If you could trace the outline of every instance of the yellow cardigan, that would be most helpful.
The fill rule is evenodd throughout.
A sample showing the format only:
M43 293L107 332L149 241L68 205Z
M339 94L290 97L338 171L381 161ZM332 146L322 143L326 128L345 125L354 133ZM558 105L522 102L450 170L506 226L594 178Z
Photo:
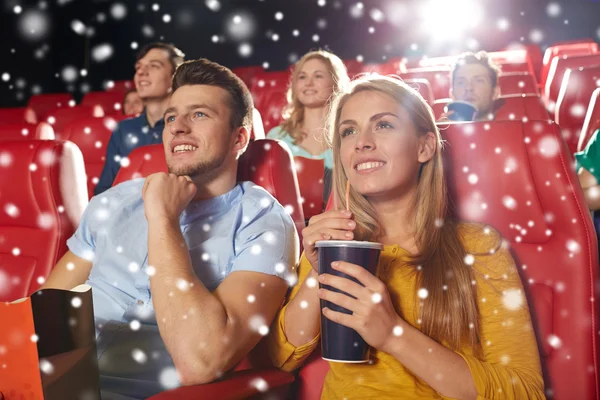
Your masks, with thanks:
M467 253L475 257L473 266L480 309L483 358L477 359L469 347L462 348L459 353L467 363L475 382L479 399L545 399L544 387L537 345L521 281L510 253L502 244L501 236L492 229L481 224L460 224L458 232ZM330 370L325 379L322 399L407 399L444 398L389 354L373 349L371 353L371 363L362 364L330 363ZM407 251L396 245L385 247L381 254L377 275L387 286L396 310L411 325L417 327L416 284L416 271L406 263ZM305 345L297 347L288 342L284 330L284 318L288 302L280 311L274 322L269 339L269 353L275 365L284 370L291 371L301 366L303 362L319 344L320 335ZM290 300L295 296L312 267L304 256L300 260L298 282L291 292Z

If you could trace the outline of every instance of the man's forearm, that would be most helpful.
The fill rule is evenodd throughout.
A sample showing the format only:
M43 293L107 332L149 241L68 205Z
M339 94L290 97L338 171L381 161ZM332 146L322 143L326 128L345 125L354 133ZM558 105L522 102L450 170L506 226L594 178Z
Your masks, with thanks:
M150 277L150 283L156 318L159 330L184 384L197 384L214 380L225 369L230 367L231 360L235 355L235 351L227 351L234 346L227 343L235 327L220 302L206 288L194 273L186 244L177 221L149 221L148 261Z

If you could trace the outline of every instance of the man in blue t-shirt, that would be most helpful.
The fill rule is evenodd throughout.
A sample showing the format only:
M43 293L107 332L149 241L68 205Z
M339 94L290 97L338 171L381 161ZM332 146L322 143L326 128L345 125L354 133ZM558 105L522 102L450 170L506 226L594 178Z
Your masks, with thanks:
M247 147L253 111L251 95L243 83L228 69L205 59L184 62L177 70L173 79L173 91L164 115L163 142L169 173L156 173L146 178L123 182L92 199L75 234L68 241L69 251L57 264L42 288L70 289L85 282L92 287L95 319L99 343L106 339L106 332L123 339L116 346L115 365L107 355L99 358L104 399L143 398L181 383L188 385L210 382L236 365L269 330L269 326L284 298L289 283L294 283L293 267L298 259L298 237L292 220L283 207L265 190L249 182L236 183L238 159ZM168 360L155 372L150 365L166 353ZM142 372L126 366L134 361L144 363ZM141 350L145 343L151 343L145 353Z
M136 58L134 81L137 92L144 103L144 111L137 117L121 121L113 132L107 146L105 162L102 173L94 190L94 194L98 195L111 187L121 166L127 167L128 163L127 157L133 149L145 145L162 143L162 132L164 127L163 116L171 90L172 77L176 69L184 60L184 54L177 48L169 44L158 42L146 45L138 54Z

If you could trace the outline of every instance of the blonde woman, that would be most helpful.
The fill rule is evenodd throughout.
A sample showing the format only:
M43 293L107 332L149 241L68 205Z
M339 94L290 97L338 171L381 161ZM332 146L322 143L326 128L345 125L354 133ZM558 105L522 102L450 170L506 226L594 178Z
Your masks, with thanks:
M304 253L299 266L299 280L275 321L269 340L271 358L277 366L288 371L298 368L318 344L320 335L320 298L352 311L351 315L341 314L325 308L322 313L329 319L356 330L372 348L372 363L359 364L331 363L322 394L323 399L345 398L380 399L454 398L459 399L544 399L544 388L538 350L525 298L521 306L507 308L501 299L504 290L523 297L523 288L511 255L501 244L501 236L489 227L455 221L449 218L441 152L442 142L431 110L420 95L399 80L382 77L365 77L353 82L349 91L338 96L332 105L331 137L334 157L333 189L336 199L344 199L347 181L351 184L350 211L329 211L312 218L303 232ZM343 262L332 263L333 267L357 279L364 287L344 278L317 274L318 264L315 242L321 240L364 240L384 243L376 277L359 266ZM318 281L350 295L319 289Z
M340 58L332 53L325 51L313 51L304 55L297 63L293 71L287 95L288 104L283 114L285 120L283 124L274 128L268 133L267 137L285 141L290 148L294 156L300 156L308 158L323 159L325 168L331 169L333 165L333 155L325 138L327 117L330 107L330 101L334 92L340 91L347 87L349 80L346 68Z

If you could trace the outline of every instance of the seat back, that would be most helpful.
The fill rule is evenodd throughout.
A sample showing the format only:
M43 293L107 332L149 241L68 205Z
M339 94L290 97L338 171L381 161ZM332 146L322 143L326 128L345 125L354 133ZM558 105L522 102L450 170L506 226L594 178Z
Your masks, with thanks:
M448 144L444 149L444 162L451 203L456 206L456 214L460 219L485 223L498 230L510 246L529 298L544 367L547 390L555 400L584 399L589 400L598 398L598 352L596 343L598 323L596 284L598 277L598 256L595 234L582 192L571 166L569 152L562 144L560 131L555 123L543 121L504 121L500 122L452 123L441 125L442 137ZM316 351L300 371L298 378L298 400L318 399L328 367ZM470 175L479 177L475 185Z
M109 84L105 91L116 92L121 93L122 95L126 92L130 90L135 88L135 83L131 80L121 80L117 81L113 81L111 86Z
M554 112L564 74L567 69L573 69L600 64L600 54L588 54L590 55L570 56L564 55L556 57L552 60L545 86L543 88L543 94L546 98L547 104L547 108L552 112Z
M306 157L296 156L294 159L295 169L299 184L300 195L301 194L304 217L307 220L313 216L322 213L324 206L323 202L324 190L324 160L307 158Z
M598 51L598 47L596 43L592 41L588 42L568 43L554 45L547 48L544 54L542 65L541 78L540 83L543 87L546 83L552 61L554 58L564 55L568 56L587 55L595 53Z
M425 79L406 79L403 81L409 85L421 94L421 95L429 105L434 104L435 98L433 90L429 81Z
M600 103L599 99L600 95L600 87L594 90L591 96L584 122L582 128L578 144L577 151L582 151L595 131L600 128Z
M113 118L109 116L102 118L95 118L83 117L74 120L67 125L60 139L71 141L76 144L82 152L85 165L88 198L92 198L94 194L94 189L97 184L105 162L107 146L113 131L117 125L117 121Z
M232 72L238 76L246 85L249 89L251 87L254 76L258 73L264 71L264 68L260 66L246 66L244 67L240 67L232 68Z
M304 216L300 199L300 191L291 153L287 148L276 140L268 139L258 139L250 142L246 151L239 160L238 169L238 181L251 181L265 189L279 201L289 211L300 235L304 225ZM162 145L158 144L139 147L133 150L128 157L130 163L128 167L121 167L114 181L113 186L131 179L146 177L154 172L167 172L168 170Z
M273 72L256 72L253 78L250 88L253 98L255 107L260 111L262 115L266 115L263 108L264 98L268 92L278 92L285 93L287 90L288 84L292 74L288 71L275 71Z
M49 111L46 120L53 127L57 139L63 140L62 136L67 126L73 121L82 117L89 118L100 118L105 116L103 109L99 105L94 106L78 105L73 107L57 108Z
M534 77L526 72L514 72L512 73L502 73L498 78L498 84L500 88L500 92L502 96L520 94L533 94L538 95L538 88Z
M25 117L26 107L20 107L18 108L0 108L0 125L9 125L21 123L25 122Z
M55 140L55 134L51 125L47 123L31 124L22 122L8 125L0 125L0 140L30 140L34 139L41 140Z
M403 80L412 79L424 79L428 81L432 88L435 99L444 98L448 98L451 85L450 68L442 66L440 67L413 68L399 74Z
M68 93L54 93L52 94L40 94L31 96L27 104L27 105L36 114L37 121L41 121L45 119L49 111L64 107L73 106L75 105L72 95Z
M554 399L594 399L599 397L597 340L598 322L596 284L598 277L598 253L594 228L566 146L562 145L560 128L552 122L533 121L525 123L515 121L447 124L441 134L449 144L445 149L446 170L450 195L457 207L457 214L461 219L486 223L497 229L510 244L530 299L543 362L547 373L547 385L552 391ZM472 184L471 174L480 177L476 184Z
M261 98L261 113L263 117L263 122L264 128L267 133L273 128L279 125L282 121L283 116L282 115L283 111L288 104L285 91L281 91L269 91L263 94Z
M0 301L11 301L30 294L39 288L56 263L67 250L66 241L74 232L84 209L87 205L87 196L80 178L84 168L82 154L76 146L68 142L32 140L0 141L0 203L3 209L0 215Z
M100 91L98 92L89 92L85 94L81 102L81 105L94 107L95 106L99 106L103 109L105 114L107 115L121 112L123 100L123 93L119 91Z
M567 69L562 80L561 89L557 101L555 111L555 121L561 128L564 137L571 152L576 152L587 109L593 92L600 84L600 66L592 66L590 67L582 67L574 69Z

